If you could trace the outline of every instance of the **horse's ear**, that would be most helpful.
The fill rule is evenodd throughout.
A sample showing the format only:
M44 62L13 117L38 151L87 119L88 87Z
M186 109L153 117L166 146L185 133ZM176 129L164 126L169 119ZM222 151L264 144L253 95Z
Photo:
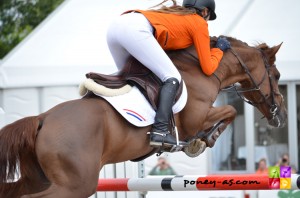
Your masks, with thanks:
M283 43L283 42L278 45L273 47L268 50L270 52L268 52L270 57L274 57L280 48Z
M269 48L265 49L265 53L269 59L269 62L272 66L276 60L276 56L275 56L278 51L280 48L282 44L282 43L278 45L271 48Z

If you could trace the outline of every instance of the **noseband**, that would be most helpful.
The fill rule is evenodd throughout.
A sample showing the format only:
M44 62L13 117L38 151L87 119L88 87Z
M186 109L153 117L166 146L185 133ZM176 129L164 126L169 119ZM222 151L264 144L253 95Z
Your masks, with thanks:
M273 117L274 118L277 114L279 110L277 105L275 101L275 95L281 95L280 93L276 93L273 86L273 77L270 72L270 68L271 68L263 51L259 49L258 50L260 51L265 67L265 71L261 81L258 82L260 83L256 83L247 66L246 65L234 49L231 48L230 50L235 57L236 57L244 71L249 77L252 83L253 87L251 88L240 88L235 84L220 90L229 92L233 89L234 93L235 91L239 97L246 102L251 105L256 107L258 105L262 103L267 103L270 108L269 110ZM260 102L254 102L249 100L244 97L241 93L250 92L252 91L258 91L262 99ZM263 82L265 79L267 75L268 77L270 86L271 94L266 97L263 93L260 88L260 86ZM217 79L221 82L217 75L215 74L214 74ZM271 102L268 101L269 97L271 97ZM275 67L275 65L271 65L274 67Z

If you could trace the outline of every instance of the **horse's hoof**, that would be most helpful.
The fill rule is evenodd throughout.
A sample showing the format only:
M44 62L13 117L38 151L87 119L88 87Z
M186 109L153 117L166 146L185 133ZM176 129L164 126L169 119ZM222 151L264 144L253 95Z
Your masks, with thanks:
M184 153L188 156L193 158L198 156L205 151L206 147L207 147L205 142L200 139L196 139L192 141L191 141L189 145L186 147L184 147Z

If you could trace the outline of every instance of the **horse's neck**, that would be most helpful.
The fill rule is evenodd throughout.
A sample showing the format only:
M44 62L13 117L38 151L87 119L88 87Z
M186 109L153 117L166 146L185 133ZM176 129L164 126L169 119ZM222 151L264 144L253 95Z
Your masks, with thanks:
M231 52L233 51L227 50L229 51L225 52L221 62L218 68L215 72L215 74L219 79L221 83L220 88L221 89L222 89L231 85L238 82L241 82L247 79L247 76L245 72L245 68L243 68L237 57ZM247 61L248 60L244 59L245 63L247 63Z
M218 94L220 83L217 78L213 75L207 76L202 72L199 63L198 57L194 47L191 47L183 50L173 51L168 53L173 62L177 68L180 72L183 79L187 87L189 96L189 100L192 99L196 101L201 101L209 99L210 100L214 100Z
M219 68L215 71L214 75L217 77L220 82L219 90L220 89L222 89L231 85L235 83L240 81L243 77L243 76L238 73L240 72L235 72L240 70L240 69L238 65L229 65L220 63L220 64Z
M189 90L189 92L197 98L202 98L204 97L202 92L206 93L210 100L214 99L217 95L220 89L227 87L237 82L243 81L246 77L245 72L242 68L238 60L234 54L230 51L225 52L221 62L218 68L213 75L207 76L202 72L200 67L198 57L194 46L192 46L183 50L179 50L174 52L170 52L169 55L172 60L177 67L181 74Z

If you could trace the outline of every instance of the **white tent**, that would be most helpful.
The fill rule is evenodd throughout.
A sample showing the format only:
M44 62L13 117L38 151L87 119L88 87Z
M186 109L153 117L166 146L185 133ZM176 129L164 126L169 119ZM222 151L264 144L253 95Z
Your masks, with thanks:
M254 45L258 43L264 42L271 46L277 45L283 42L283 44L277 55L277 65L281 74L281 81L299 80L300 66L299 48L300 44L300 39L298 38L300 34L300 24L298 20L300 19L300 2L296 0L287 0L283 1L279 0L242 0L238 1L234 0L228 0L224 1L220 0L216 0L218 17L216 21L211 23L211 33L215 35L225 34L239 39L246 42L250 45Z
M106 73L113 73L116 69L106 44L106 29L111 19L119 15L123 10L136 8L131 5L135 5L144 7L141 2L132 0L118 6L112 6L121 3L118 1L111 1L105 2L97 0L67 0L43 21L28 37L11 51L0 63L0 104L6 112L5 123L8 123L25 116L40 113L60 102L78 97L77 91L77 87L81 80L85 78L85 73L92 71Z
M67 0L43 22L20 44L5 57L0 63L0 104L4 109L6 113L4 117L0 122L0 126L25 116L38 114L63 101L78 98L77 87L85 73L92 71L107 73L113 73L116 69L106 44L106 29L111 20L127 9L147 8L162 1L159 0L128 0L124 1L116 0ZM265 42L271 46L283 43L282 47L277 56L277 65L281 74L281 81L300 81L300 63L299 49L300 43L300 28L299 24L300 14L300 1L296 0L216 0L216 5L217 20L209 22L211 36L226 35L237 38L246 42L250 45L254 45L260 42ZM208 166L205 162L199 172L206 174ZM133 168L127 167L127 173L136 174ZM113 171L113 167L106 167L107 170ZM120 176L129 176L122 172ZM205 161L205 154L200 160ZM109 174L105 176L119 176Z
M113 62L106 44L106 28L110 21L124 10L138 8L147 8L160 2L156 0L129 0L120 2L115 0L106 1L92 0L67 0L37 28L19 45L0 62L0 87L12 87L61 85L78 83L83 78L85 73L91 71L100 71L106 73L110 73L115 70ZM216 21L209 22L210 33L217 36L223 34L237 38L250 44L257 44L257 42L265 42L271 46L276 45L283 42L282 48L278 54L277 63L282 72L282 80L293 80L298 79L295 70L299 60L297 53L297 47L300 43L296 36L300 33L299 23L297 20L300 16L298 10L300 3L296 0L279 1L259 0L261 1L245 0L238 1L232 0L223 1L216 0L216 11L218 16Z

